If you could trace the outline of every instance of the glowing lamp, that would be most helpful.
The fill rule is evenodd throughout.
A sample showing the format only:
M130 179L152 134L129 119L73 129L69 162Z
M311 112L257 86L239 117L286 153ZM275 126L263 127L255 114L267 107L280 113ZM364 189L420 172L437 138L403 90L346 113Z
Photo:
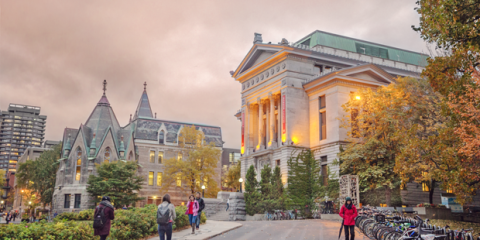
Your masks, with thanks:
M243 182L243 178L239 178L239 182L242 183Z
M202 185L201 189L202 187L203 191L205 189L205 185Z
M292 142L296 144L297 142L298 144L298 138L297 137L293 137L292 140Z
M358 100L360 100L362 98L359 96L354 97Z
M244 147L241 147L241 154L244 154L245 150Z
M283 133L282 138L282 142L286 142L286 137Z

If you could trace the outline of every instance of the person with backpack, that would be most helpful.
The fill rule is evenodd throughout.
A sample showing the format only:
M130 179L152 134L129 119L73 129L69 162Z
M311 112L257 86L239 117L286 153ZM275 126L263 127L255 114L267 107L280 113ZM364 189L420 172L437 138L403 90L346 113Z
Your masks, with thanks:
M187 204L187 210L185 214L189 216L189 222L192 227L192 234L195 234L196 219L198 214L199 205L197 201L195 199L194 195L190 195L189 198L189 200Z
M160 238L160 240L171 240L172 238L173 224L176 218L175 206L171 203L170 196L169 194L165 194L162 200L162 203L158 206L157 213L157 217L158 231Z
M200 192L196 192L196 201L198 202L199 206L198 213L196 219L196 229L198 232L200 223L201 218L201 214L204 208L205 208L205 204L203 198L202 200Z
M355 219L358 215L357 210L350 197L346 197L346 199L345 203L341 208L339 215L343 218L343 225L345 229L345 240L354 240L355 236Z
M109 196L104 196L101 201L99 205L95 208L94 217L93 227L94 229L94 236L100 236L100 240L106 240L110 232L111 224L111 220L114 220L114 208L111 204L111 200Z
M12 214L9 212L7 212L7 214L5 218L6 222L6 224L9 224L12 219Z

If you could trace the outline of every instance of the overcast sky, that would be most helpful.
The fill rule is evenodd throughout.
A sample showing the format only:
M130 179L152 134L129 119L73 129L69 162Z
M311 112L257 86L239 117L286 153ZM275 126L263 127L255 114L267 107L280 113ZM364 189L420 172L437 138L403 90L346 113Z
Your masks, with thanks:
M314 0L310 1L218 0L176 0L172 1L152 0L127 1L59 0L0 0L0 110L6 110L9 103L14 103L41 106L41 114L47 115L46 140L60 140L65 127L77 128L86 121L102 94L102 80L108 80L107 96L121 125L125 125L135 110L143 89L143 82L147 81L147 88L153 112L161 119L201 123L221 126L226 147L240 148L240 122L233 116L240 107L240 84L230 77L229 70L235 70L251 47L255 32L262 33L264 42L278 43L282 38L295 42L315 30L320 30L415 51L425 52L425 44L410 26L418 25L419 17L414 10L416 0Z

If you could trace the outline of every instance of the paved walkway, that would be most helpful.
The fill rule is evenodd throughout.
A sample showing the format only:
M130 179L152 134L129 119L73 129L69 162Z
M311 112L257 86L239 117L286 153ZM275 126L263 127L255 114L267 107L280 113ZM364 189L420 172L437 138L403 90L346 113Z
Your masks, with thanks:
M254 240L252 239L264 240L337 240L341 223L340 221L317 220L283 220L279 221L250 221L242 222L243 226L242 227L214 237L213 240ZM355 239L358 240L367 240L369 239L362 234L357 229ZM342 234L342 240L345 239L343 232Z
M209 239L221 234L237 228L241 227L244 222L237 222L221 221L207 220L207 223L200 225L200 231L193 235L191 233L191 228L177 232L173 233L172 240L200 240ZM159 236L154 238L150 238L149 240L159 240Z

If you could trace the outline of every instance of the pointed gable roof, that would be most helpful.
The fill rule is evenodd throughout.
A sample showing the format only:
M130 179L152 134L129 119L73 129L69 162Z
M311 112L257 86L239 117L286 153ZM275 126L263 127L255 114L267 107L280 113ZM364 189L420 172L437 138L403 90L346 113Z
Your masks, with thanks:
M146 92L146 81L144 84L144 90L141 97L136 110L134 117L134 119L137 119L139 117L144 117L153 118L153 116L149 101L148 96Z

